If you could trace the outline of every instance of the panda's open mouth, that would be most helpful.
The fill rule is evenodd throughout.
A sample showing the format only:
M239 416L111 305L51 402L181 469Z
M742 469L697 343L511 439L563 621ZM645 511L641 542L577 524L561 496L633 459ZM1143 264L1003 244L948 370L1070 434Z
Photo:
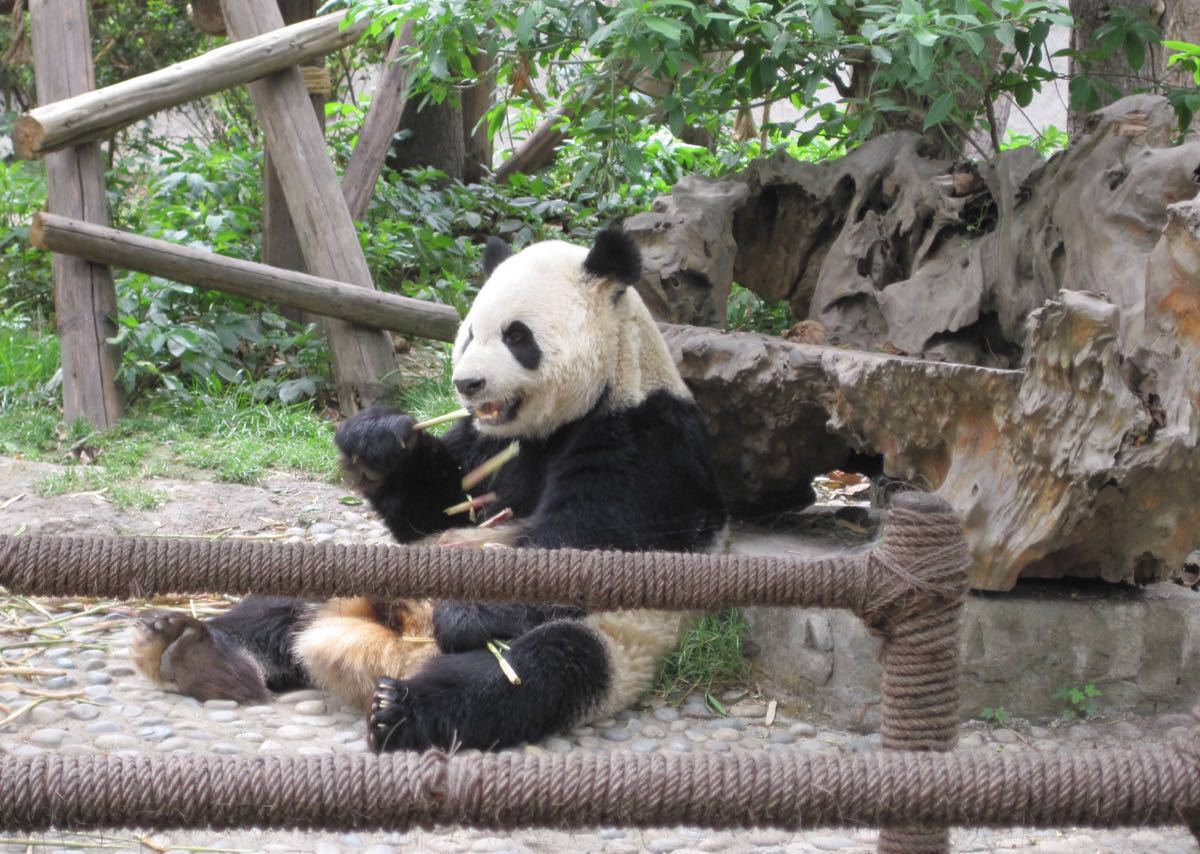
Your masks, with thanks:
M497 425L506 423L514 418L523 400L522 396L512 400L491 401L475 406L472 410L473 414L478 421L491 425Z

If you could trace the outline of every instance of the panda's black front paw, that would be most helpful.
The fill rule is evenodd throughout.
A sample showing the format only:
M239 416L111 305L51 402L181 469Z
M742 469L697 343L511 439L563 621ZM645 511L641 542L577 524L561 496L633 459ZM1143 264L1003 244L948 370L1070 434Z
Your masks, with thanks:
M377 681L367 725L368 748L376 753L404 750L424 750L434 746L427 732L428 720L421 720L419 705L409 688L401 681L381 676Z
M335 435L335 442L343 455L343 466L355 481L355 485L367 488L397 468L414 446L420 434L412 428L416 423L412 417L383 406L373 406L354 415L340 426Z

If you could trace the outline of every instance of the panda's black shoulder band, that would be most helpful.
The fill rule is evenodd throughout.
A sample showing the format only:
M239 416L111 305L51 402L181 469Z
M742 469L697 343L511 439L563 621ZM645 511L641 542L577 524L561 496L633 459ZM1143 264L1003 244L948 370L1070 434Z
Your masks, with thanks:
M617 226L612 226L598 233L584 263L584 269L594 276L611 279L625 285L634 285L640 280L642 268L640 251L634 241Z

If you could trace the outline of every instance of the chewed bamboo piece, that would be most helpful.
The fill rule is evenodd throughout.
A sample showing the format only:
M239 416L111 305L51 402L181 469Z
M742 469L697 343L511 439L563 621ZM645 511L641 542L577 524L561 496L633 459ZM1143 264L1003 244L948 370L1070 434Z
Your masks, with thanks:
M510 445L484 462L464 476L462 482L462 490L468 494L472 488L502 468L506 464L518 455L520 448L518 441L513 441Z
M486 644L487 649L492 653L497 660L500 668L510 683L518 687L521 683L521 679L513 667L503 656L502 650L506 651L510 649L508 644L500 640L493 641L489 640Z
M511 520L515 514L510 506L505 508L485 520L477 526L481 529L489 529L500 525Z
M473 521L475 511L496 500L497 496L495 492L490 492L483 495L476 497L467 496L467 500L451 506L444 510L445 515L455 515L466 512L471 514Z
M470 416L469 410L462 408L452 412L420 421L413 425L413 430L424 430L436 426L465 418Z

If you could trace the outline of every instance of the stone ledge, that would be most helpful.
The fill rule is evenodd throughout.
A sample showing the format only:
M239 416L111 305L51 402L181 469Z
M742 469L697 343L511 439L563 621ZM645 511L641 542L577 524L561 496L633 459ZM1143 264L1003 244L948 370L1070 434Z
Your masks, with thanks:
M1102 715L1189 712L1200 694L1200 595L1176 584L1160 583L1141 588L1028 581L1009 593L973 593L967 601L963 637L962 718L974 718L986 707L1003 707L1016 716L1048 719L1060 715L1067 703L1053 695L1061 689L1092 683L1102 692L1097 702ZM879 715L879 644L849 612L820 609L752 608L745 611L760 665L775 690L841 726L877 728Z

